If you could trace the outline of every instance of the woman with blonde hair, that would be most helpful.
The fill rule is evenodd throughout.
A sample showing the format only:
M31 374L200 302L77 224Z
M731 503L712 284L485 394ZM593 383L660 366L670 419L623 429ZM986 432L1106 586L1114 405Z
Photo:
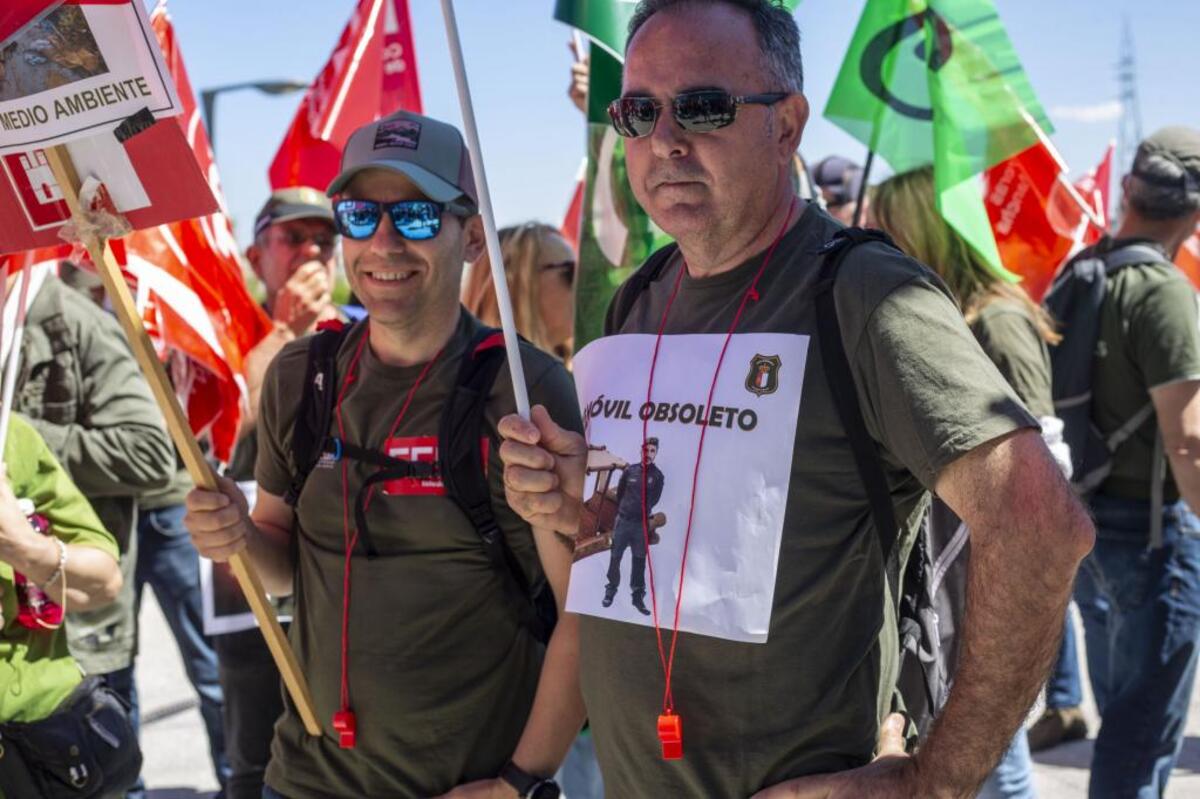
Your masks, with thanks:
M1070 471L1069 452L1061 440L1062 422L1055 418L1051 386L1051 368L1048 346L1060 340L1050 315L1019 286L996 274L985 261L946 221L938 211L932 169L924 168L892 177L874 189L871 207L875 226L889 234L900 248L938 273L953 294L979 344L1042 425L1044 437L1065 473ZM979 795L1007 799L1029 799L1035 796L1032 783L1032 763L1026 733L1022 728Z
M498 231L517 331L537 347L568 362L572 353L574 318L574 280L576 257L571 246L557 229L547 224L531 222ZM490 261L486 251L469 269L462 291L462 302L468 310L486 324L499 327L500 318L492 282Z

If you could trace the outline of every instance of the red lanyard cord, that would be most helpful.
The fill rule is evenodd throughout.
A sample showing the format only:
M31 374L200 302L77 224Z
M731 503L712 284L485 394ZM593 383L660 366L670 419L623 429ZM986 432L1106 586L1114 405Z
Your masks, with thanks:
M342 748L353 748L355 740L355 724L350 705L348 676L349 662L349 617L351 597L352 554L359 538L358 529L351 531L348 479L348 462L344 457L341 464L343 519L343 534L345 549L341 630L341 652L340 711L334 716L334 727L342 733ZM335 416L339 438L344 441L346 436L342 415L342 405L350 386L357 378L357 368L369 337L369 330L363 333L341 386L335 407ZM413 385L409 390L403 405L385 437L385 443L392 438L407 413L417 391L434 365L442 355L444 347L422 369ZM365 513L374 494L374 486L370 486L364 502Z
M653 563L650 544L647 499L647 477L644 461L648 431L649 415L643 417L643 438L642 442L643 468L641 477L642 489L642 521L649 575L654 627L665 682L663 703L664 715L674 715L674 705L671 685L679 631L679 625L687 559L693 525L695 498L703 450L708 426L702 424L698 445L689 500L688 517L682 552L679 582L675 605L669 654L664 644L658 614ZM771 260L786 231L796 204L793 198L786 218L743 297L725 337L714 371L705 407L710 412L722 364L732 337L748 303L759 299L757 284ZM687 265L685 261L681 266L661 319L653 353L647 391L647 403L652 402L652 391L659 352L669 313L679 291Z

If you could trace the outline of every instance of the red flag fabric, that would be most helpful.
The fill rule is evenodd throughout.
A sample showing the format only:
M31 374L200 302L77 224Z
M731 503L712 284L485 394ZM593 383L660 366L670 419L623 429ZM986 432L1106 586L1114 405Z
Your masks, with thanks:
M323 191L337 174L342 150L351 133L360 126L401 109L421 113L422 109L412 29L407 0L360 0L329 59L306 94L269 170L270 183L273 189L306 185Z
M1109 213L1111 202L1112 169L1115 150L1115 142L1110 142L1105 155L1098 166L1074 185L1080 195L1093 209L1099 219L1103 222L1103 226L1088 225L1081 242L1082 246L1089 246L1099 241L1111 224Z
M64 244L59 246L42 248L3 255L0 255L0 280L4 275L18 273L27 264L31 266L40 263L50 261L57 261L72 257L73 246L69 244Z
M0 6L0 42L6 40L43 14L62 4L73 5L126 5L132 0L5 0Z
M1194 235L1186 241L1180 250L1174 262L1198 290L1200 290L1200 227L1198 227Z
M1093 207L1091 197L1086 198L1066 182L1066 166L1049 141L1043 141L986 171L985 176L985 203L1003 264L1010 271L1022 277L1022 285L1035 301L1040 301L1060 266L1084 241L1098 239L1103 229L1094 222L1105 220L1106 213ZM1101 185L1097 170L1095 184Z
M214 457L227 462L234 446L245 392L244 357L271 329L270 321L246 288L229 217L220 209L212 215L133 232L114 251L135 288L138 307L147 328L162 348L173 349L186 356L186 368L176 370L176 388L183 400L193 432L209 436ZM149 17L185 112L168 123L181 125L197 160L223 210L224 203L214 159L164 0L160 2Z
M560 230L563 236L575 251L578 256L586 182L582 175L577 181L562 224ZM586 169L586 160L584 165Z

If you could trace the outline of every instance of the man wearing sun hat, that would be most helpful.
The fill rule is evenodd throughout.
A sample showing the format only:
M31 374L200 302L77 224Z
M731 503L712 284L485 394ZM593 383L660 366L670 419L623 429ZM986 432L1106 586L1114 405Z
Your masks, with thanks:
M403 111L356 130L345 148L341 172L329 188L337 228L343 237L346 277L370 316L330 338L328 332L289 343L267 370L259 414L258 501L250 514L233 484L189 495L189 526L200 552L218 561L244 550L254 561L270 593L296 595L291 641L311 688L323 735L309 738L290 700L276 730L265 795L304 799L347 796L433 796L470 782L469 796L558 797L552 775L584 720L577 678L576 629L573 617L561 617L544 652L527 614L528 596L548 583L561 611L572 551L552 533L540 539L505 503L495 423L514 408L510 379L502 369L486 396L480 447L491 497L489 532L467 517L436 472L379 481L359 492L381 462L436 460L443 410L455 395L463 367L496 342L458 303L463 264L480 256L485 243L467 151L457 128ZM550 406L576 430L583 428L569 375L555 359L524 344L521 351L532 402ZM302 395L334 388L327 454L304 476L292 446ZM333 374L310 374L310 347L333 340ZM509 568L497 567L484 532L503 549Z

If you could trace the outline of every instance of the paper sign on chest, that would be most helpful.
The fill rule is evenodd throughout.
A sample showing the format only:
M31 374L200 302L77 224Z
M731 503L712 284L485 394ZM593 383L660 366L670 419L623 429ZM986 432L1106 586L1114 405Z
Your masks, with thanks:
M733 334L709 403L708 396L725 335L677 335L662 337L650 400L646 399L655 335L619 335L589 343L574 359L574 373L585 422L589 454L584 513L576 543L567 610L629 623L652 626L654 603L662 626L671 626L680 587L688 519L692 518L680 607L679 630L742 642L763 643L768 637L809 337L789 334Z

